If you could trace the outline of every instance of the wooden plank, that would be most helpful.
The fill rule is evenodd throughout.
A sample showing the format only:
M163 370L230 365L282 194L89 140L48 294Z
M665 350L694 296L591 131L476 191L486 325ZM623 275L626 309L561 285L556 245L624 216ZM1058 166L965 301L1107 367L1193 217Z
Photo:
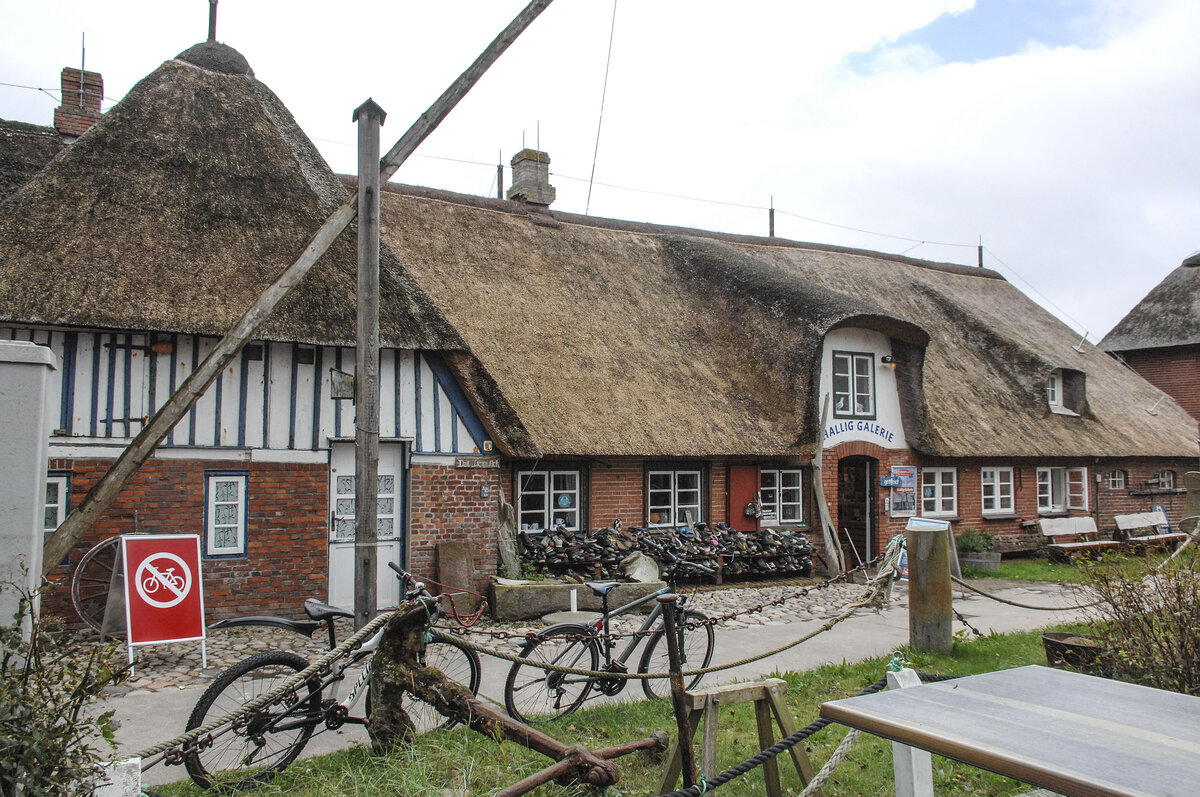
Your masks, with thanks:
M782 695L786 688L786 681L781 688L768 688L768 697L772 711L784 737L790 736L796 732L796 728L790 712L783 701ZM802 782L806 785L812 781L815 771L802 742L791 747L789 751L794 765L801 776ZM816 790L812 797L822 797L822 790Z
M775 741L768 702L764 699L755 702L754 707L759 749L764 750L774 744ZM783 797L777 756L769 759L763 765L763 769L767 797Z
M655 794L662 794L673 791L682 771L682 756L678 735L672 741L665 758L666 763ZM688 723L694 733L697 727L697 723L702 714L702 710L694 710L689 713L689 719Z
M1044 536L1052 537L1072 535L1086 535L1099 533L1095 521L1091 516L1081 517L1046 518L1039 520L1038 525L1041 532Z
M1164 513L1160 511L1155 511L1114 516L1114 521L1119 530L1125 531L1143 528L1163 526L1168 522Z
M703 709L709 696L718 698L720 705L727 706L767 699L769 688L778 688L785 692L787 686L786 681L776 678L769 678L750 683L734 683L685 693L687 701L688 708L692 710L699 710Z
M702 736L700 769L705 777L711 779L717 774L716 770L718 749L719 715L720 698L710 695L706 698L703 713L704 730Z

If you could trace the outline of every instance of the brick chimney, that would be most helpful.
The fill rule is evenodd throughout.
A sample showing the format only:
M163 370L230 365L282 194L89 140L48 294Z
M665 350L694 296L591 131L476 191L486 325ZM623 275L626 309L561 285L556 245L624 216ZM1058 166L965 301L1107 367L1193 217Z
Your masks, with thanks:
M61 135L78 137L102 116L101 103L103 95L103 80L100 73L85 71L71 67L64 67L61 73L62 105L54 110L54 126Z
M546 153L527 148L516 154L511 160L513 185L506 193L507 199L520 199L529 203L549 206L556 198L556 189L548 183L548 175L550 159Z

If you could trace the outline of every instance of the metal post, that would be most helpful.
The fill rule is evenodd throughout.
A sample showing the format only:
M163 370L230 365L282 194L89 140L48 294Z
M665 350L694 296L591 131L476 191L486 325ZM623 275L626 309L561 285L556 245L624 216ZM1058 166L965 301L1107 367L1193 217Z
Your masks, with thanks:
M678 746L682 767L683 788L694 786L696 780L694 753L692 745L693 733L690 721L685 688L681 671L679 644L676 626L676 602L679 597L673 593L657 597L663 609L663 623L668 652L668 657L673 706L678 730Z
M953 620L949 538L949 523L923 520L919 522L910 521L906 531L906 542L909 564L909 610L910 644L914 651L949 652L952 646L952 624Z
M358 254L355 419L356 435L355 458L356 487L355 512L355 582L354 599L355 627L360 628L370 621L377 609L377 515L379 435L378 386L379 334L380 172L379 168L380 138L379 130L387 114L369 98L352 115L358 125Z

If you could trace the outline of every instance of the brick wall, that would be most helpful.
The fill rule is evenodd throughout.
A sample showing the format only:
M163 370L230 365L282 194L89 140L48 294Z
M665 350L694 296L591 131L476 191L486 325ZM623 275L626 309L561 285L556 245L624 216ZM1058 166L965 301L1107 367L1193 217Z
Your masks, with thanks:
M79 136L101 117L101 101L103 97L103 80L99 73L83 71L67 66L61 73L62 105L54 110L54 126L63 135Z
M459 585L483 592L488 584L488 577L496 572L498 553L497 537L499 513L498 506L501 484L501 470L497 468L461 468L445 465L415 464L411 472L410 520L408 551L409 569L422 578L436 579L436 546L439 542L456 541L467 543L471 550L475 574L474 584ZM506 487L504 496L512 502L511 491ZM483 497L484 487L491 495Z
M1200 420L1200 346L1185 346L1146 350L1140 350L1121 353L1123 358L1135 371L1152 384L1169 395L1194 418Z
M206 473L212 471L243 472L248 474L246 556L204 559L202 563L206 611L209 621L239 614L279 614L296 618L305 597L327 598L327 470L324 464L256 463L228 461L150 460L136 473L118 497L71 552L66 565L57 567L50 575L52 583L43 598L44 611L75 621L76 615L70 599L70 580L81 557L96 543L111 536L139 531L152 534L184 533L204 535ZM50 470L70 474L71 506L77 506L111 463L106 460L54 460L50 461Z

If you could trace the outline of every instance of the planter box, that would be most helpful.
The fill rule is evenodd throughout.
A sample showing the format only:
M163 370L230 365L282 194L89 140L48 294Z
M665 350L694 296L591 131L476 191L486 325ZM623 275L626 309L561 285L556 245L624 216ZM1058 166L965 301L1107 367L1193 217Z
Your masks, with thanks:
M998 568L1001 558L1000 552L972 552L968 553L958 552L958 559L961 566L968 567L983 571L996 572Z
M570 610L570 592L573 587L576 591L578 609L584 611L600 611L601 601L587 585L553 582L531 582L526 584L512 585L492 584L492 596L491 605L494 620L507 621L540 618L550 613ZM643 583L637 582L622 583L608 593L610 610L663 588L666 583L659 581ZM652 608L648 603L645 610Z

